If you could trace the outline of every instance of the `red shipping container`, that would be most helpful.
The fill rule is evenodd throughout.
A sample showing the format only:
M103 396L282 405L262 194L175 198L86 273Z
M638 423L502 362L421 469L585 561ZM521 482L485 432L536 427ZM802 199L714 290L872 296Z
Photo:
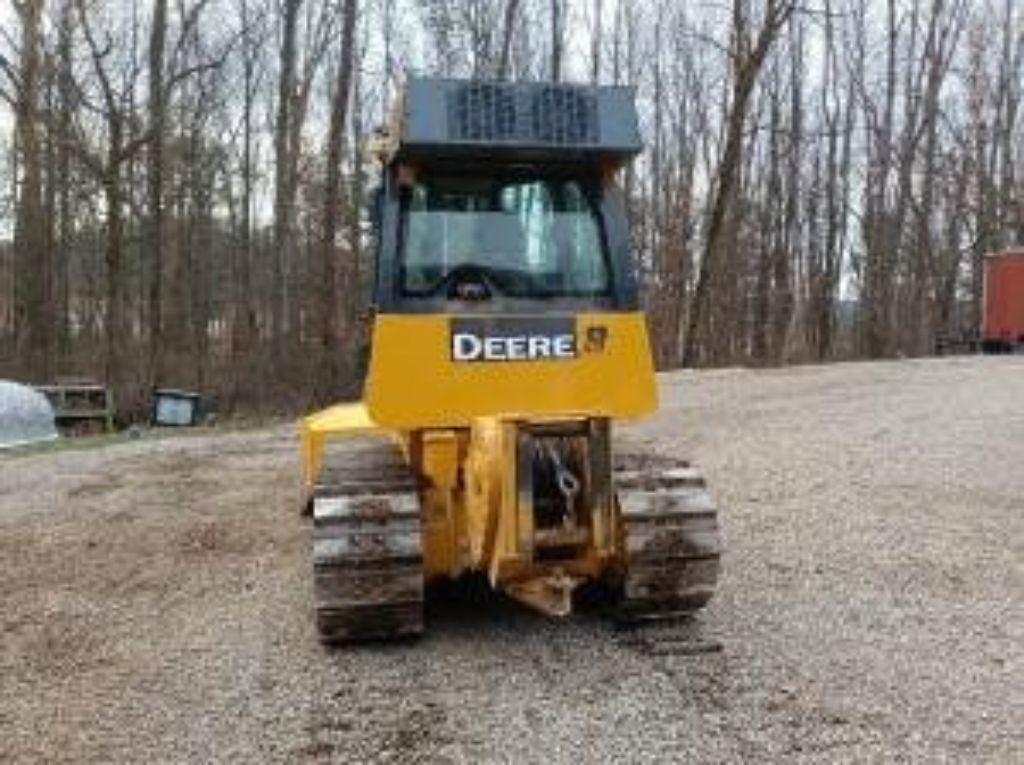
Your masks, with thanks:
M1024 345L1024 250L1012 250L987 256L984 265L984 292L983 299L982 340L988 350L1011 350L1014 345Z

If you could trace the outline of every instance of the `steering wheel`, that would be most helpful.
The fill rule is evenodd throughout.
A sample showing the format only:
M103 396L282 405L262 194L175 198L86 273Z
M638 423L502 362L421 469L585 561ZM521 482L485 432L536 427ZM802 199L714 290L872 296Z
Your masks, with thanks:
M478 301L488 300L492 297L494 289L483 267L472 264L463 264L452 269L438 285L435 290L435 294L443 292L447 299L473 302Z

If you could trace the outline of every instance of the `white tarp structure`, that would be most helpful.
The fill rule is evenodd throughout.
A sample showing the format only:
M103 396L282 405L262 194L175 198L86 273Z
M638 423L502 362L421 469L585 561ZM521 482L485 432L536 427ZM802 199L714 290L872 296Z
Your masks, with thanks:
M0 449L57 438L58 434L55 425L54 411L46 397L31 387L0 379Z

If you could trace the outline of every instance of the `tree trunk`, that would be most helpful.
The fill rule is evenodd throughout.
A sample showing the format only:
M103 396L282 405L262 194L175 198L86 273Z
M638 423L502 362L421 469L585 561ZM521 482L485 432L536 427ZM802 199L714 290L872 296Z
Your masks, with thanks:
M551 44L550 79L555 82L559 82L562 77L562 68L564 45L564 34L563 29L566 0L550 0L551 28Z
M119 406L126 406L125 354L127 339L124 318L124 278L122 258L123 248L123 195L120 161L123 139L123 126L120 114L116 112L108 115L108 144L104 186L106 213L106 235L105 254L106 276L106 304L105 327L106 353L105 376L108 384L115 393Z
M508 79L509 73L512 41L514 36L519 0L506 0L503 26L501 51L495 78L501 80Z
M238 399L242 386L253 388L254 371L252 364L252 354L257 332L256 316L253 302L252 285L253 244L252 239L253 173L253 113L255 97L255 50L252 34L248 0L241 0L241 21L243 29L243 115L241 182L242 186L238 249L235 260L235 275L234 312L232 324L232 357L234 376L232 387L232 399Z
M58 110L56 129L57 148L56 167L58 233L55 257L55 304L57 315L57 358L63 364L67 364L72 349L71 326L71 307L70 262L73 256L74 228L72 196L73 188L71 153L75 84L73 78L73 17L71 0L63 0L58 22L58 56L57 66Z
M341 191L341 170L342 148L353 75L354 57L354 34L357 12L357 0L345 0L343 5L341 48L334 93L332 99L327 145L327 164L322 216L322 232L320 242L320 374L317 397L324 404L339 391L341 361L338 331L338 305L336 257L335 243Z
M296 37L298 14L303 0L283 0L283 26L278 87L278 100L274 131L274 148L275 160L274 173L275 185L272 264L272 335L271 339L273 368L281 369L285 361L287 296L286 275L294 248L293 213L294 202L293 169L294 159L291 155L292 110L296 79Z
M19 18L21 34L21 55L17 104L15 110L16 155L20 164L21 182L17 190L14 238L15 268L15 345L20 368L29 380L43 382L51 373L53 323L51 305L52 250L47 246L47 223L44 213L43 182L43 145L40 139L41 119L39 101L42 90L42 24L43 0L25 0L14 5Z
M147 385L154 386L160 382L162 375L162 320L164 212L163 203L164 181L164 158L166 111L166 98L164 82L164 62L167 21L167 0L154 0L149 50L149 128L150 136L147 155L147 194L148 212L146 226L146 254L148 258L148 300Z

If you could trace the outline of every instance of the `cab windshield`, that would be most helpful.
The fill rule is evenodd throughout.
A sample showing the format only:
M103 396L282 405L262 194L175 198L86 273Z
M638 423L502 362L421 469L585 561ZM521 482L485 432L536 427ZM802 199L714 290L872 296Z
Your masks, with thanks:
M468 274L485 282L488 289L513 298L584 297L608 294L610 286L605 244L595 204L584 183L576 179L533 177L500 178L464 175L424 177L403 190L401 198L401 281L403 294L414 296L443 296L454 282Z

